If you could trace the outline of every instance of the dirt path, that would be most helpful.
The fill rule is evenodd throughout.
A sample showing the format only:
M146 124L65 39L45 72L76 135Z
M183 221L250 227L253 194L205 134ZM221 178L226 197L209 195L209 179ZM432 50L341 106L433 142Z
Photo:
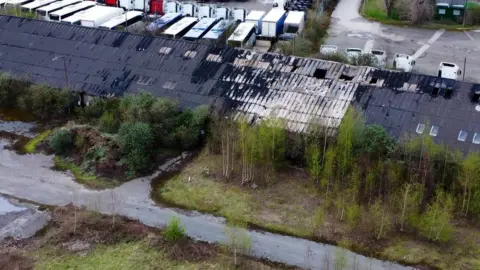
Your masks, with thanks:
M209 242L225 242L227 239L224 233L224 220L210 215L184 213L170 209L157 206L149 197L150 191L150 181L155 175L143 178L136 179L111 190L96 191L88 190L73 181L71 177L64 173L51 170L52 162L52 157L40 154L34 155L19 155L3 148L7 142L0 140L0 193L9 195L47 205L65 205L71 202L77 205L85 206L89 209L107 214L113 213L139 220L146 225L159 227L164 226L174 216L178 216L185 226L187 234L191 237ZM252 241L253 255L271 260L285 263L302 267L313 267L317 269L333 269L335 247L321 244L306 240L256 231L249 231ZM354 264L361 267L355 269L411 269L395 264L367 258L346 250L344 254L350 265L345 269L354 269ZM170 160L159 169L162 170L174 161ZM325 266L325 258L329 258L330 266Z

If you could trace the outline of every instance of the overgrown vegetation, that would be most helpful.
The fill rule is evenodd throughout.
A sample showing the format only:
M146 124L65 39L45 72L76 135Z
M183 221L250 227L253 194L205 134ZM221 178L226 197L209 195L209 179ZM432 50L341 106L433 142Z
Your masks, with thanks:
M71 91L55 89L41 85L32 85L23 80L14 79L6 74L0 74L0 108L20 108L31 113L42 120L63 119L71 115L74 102L74 95Z
M381 126L365 124L362 115L351 109L344 118L335 139L326 136L323 128L312 125L310 133L304 136L288 134L280 121L269 119L249 127L245 121L234 122L228 119L213 121L208 153L196 167L188 167L183 173L164 184L157 194L163 199L180 206L211 212L225 216L230 220L237 219L272 230L305 237L321 237L336 241L342 240L335 237L332 231L339 230L352 241L381 252L385 242L395 246L395 239L399 234L424 243L433 250L449 249L454 252L433 265L447 264L451 270L461 267L455 261L477 268L478 254L473 255L468 250L479 250L480 238L467 233L469 225L458 226L466 221L472 225L479 221L480 189L480 157L475 152L466 156L435 143L427 131L421 136L404 137L399 140L392 138ZM299 186L304 185L300 177L287 170L285 163L305 164L313 188L303 191L297 187L288 186L289 178ZM473 243L466 250L462 243L473 237ZM297 200L286 191L291 189L301 199Z
M95 99L90 106L76 109L77 121L84 125L70 124L54 132L49 143L56 154L69 156L82 171L106 177L121 180L140 174L148 173L153 167L156 160L162 160L173 153L194 148L200 143L202 132L205 128L208 111L207 107L199 107L193 110L180 110L175 102L165 99L154 98L151 94L143 93L139 95L107 100Z
M339 62L356 66L364 66L379 67L379 64L376 57L374 55L367 53L362 54L358 56L350 57L348 57L344 54L340 52L335 52L337 53L318 53L313 56L317 58L330 61Z
M405 22L418 25L431 20L434 14L434 2L430 1L402 0L365 0L361 9L361 11L367 18L389 24L400 24Z
M11 8L1 8L0 10L0 14L3 15L7 15L24 18L33 19L39 19L39 17L35 10L32 10L32 12L26 12L22 11L20 7L15 7Z

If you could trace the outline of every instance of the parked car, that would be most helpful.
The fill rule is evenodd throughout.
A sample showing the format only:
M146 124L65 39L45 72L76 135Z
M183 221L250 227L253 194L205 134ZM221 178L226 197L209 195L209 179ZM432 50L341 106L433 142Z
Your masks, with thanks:
M413 66L415 66L415 61L412 56L405 54L396 53L394 56L393 66L395 70L398 70L406 72L410 72L413 70Z
M320 48L320 53L323 54L334 54L338 52L338 47L334 45L322 45Z
M370 53L371 54L376 58L376 65L379 67L384 67L386 66L387 58L386 52L381 50L371 50Z

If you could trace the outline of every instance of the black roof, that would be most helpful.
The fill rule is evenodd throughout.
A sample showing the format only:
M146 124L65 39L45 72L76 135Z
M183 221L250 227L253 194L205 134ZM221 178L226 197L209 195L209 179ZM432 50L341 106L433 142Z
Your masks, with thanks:
M355 104L363 110L368 123L382 124L393 136L400 137L406 133L417 134L417 129L421 124L425 125L424 133L430 134L431 130L438 128L437 136L433 136L434 140L466 153L480 150L480 145L472 142L477 132L480 144L480 107L479 103L480 91L480 85L417 74L384 71L376 73L372 72L373 83L358 86ZM465 141L458 141L460 131L468 132Z
M31 81L61 88L65 86L64 59L66 63L69 87L76 91L86 92L91 95L113 95L134 94L144 90L156 96L169 97L179 100L183 107L191 107L202 104L217 104L239 112L238 116L247 115L251 120L271 116L285 117L291 129L302 132L311 121L322 121L333 127L337 126L353 98L356 87L356 80L365 77L371 68L357 68L334 62L269 53L260 53L241 49L177 40L50 22L6 16L0 16L0 72L7 72L18 77L26 77ZM52 61L60 55L63 60Z
M261 53L240 49L142 35L6 16L0 16L0 72L7 72L18 77L25 77L31 81L61 88L65 86L63 60L52 61L60 55L66 62L69 85L73 90L85 92L91 95L112 95L135 94L144 89L156 96L169 97L179 100L182 107L192 107L202 104L219 106L228 111L233 110L236 117L247 117L250 121L273 116L285 119L289 129L303 133L312 121L327 126L334 132L352 101L364 111L368 122L381 124L393 135L399 137L406 133L415 133L419 124L438 126L438 133L435 139L466 152L478 149L478 145L471 143L475 133L480 134L480 107L477 102L480 95L480 86L472 84L417 74L396 72L365 67L354 67L334 62L269 53ZM468 132L465 142L458 141L458 135L461 130Z

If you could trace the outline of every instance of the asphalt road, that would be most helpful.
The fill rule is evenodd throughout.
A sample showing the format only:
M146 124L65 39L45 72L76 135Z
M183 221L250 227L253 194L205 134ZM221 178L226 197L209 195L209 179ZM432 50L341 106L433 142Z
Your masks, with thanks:
M435 30L401 27L396 27L384 25L374 22L370 22L359 15L358 11L360 7L361 0L341 0L332 15L332 22L329 31L329 37L325 44L337 45L342 50L351 47L359 48L369 51L371 48L386 51L388 56L388 65L392 66L393 53L403 53L413 55L417 58L416 65L414 72L437 76L438 67L441 61L456 63L463 70L465 56L468 50L471 50L467 58L467 66L465 74L466 81L480 82L480 65L478 64L480 60L480 33L474 31L464 32L466 31L453 32L442 30Z
M224 233L225 228L224 219L212 216L166 208L156 205L150 198L150 181L155 175L130 181L115 189L99 191L88 190L79 184L73 181L72 177L64 173L51 170L53 164L52 157L39 154L35 155L19 155L11 151L3 149L6 144L6 140L0 140L0 193L32 201L37 203L51 205L65 205L72 202L77 205L87 207L88 209L108 214L114 213L136 219L149 226L164 227L173 216L177 216L185 226L187 234L193 238L210 242L217 242L224 243L228 240ZM249 231L252 241L252 252L254 256L267 258L270 260L313 269L333 269L334 254L337 249L333 246L321 244L306 240L256 231ZM345 250L349 265L346 269L369 269L373 270L388 269L411 269L400 265L368 258ZM160 171L168 167L173 161L169 161L161 167ZM326 261L330 262L329 266L324 265Z

